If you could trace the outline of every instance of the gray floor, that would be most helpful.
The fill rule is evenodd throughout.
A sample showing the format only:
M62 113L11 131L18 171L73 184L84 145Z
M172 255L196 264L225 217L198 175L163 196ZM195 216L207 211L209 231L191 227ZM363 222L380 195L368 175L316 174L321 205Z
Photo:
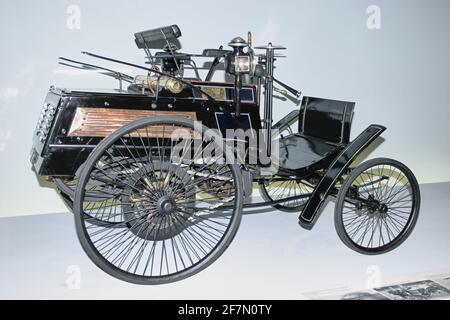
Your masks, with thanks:
M73 299L84 298L201 299L300 299L329 294L341 290L365 290L369 286L389 285L395 283L420 279L441 273L450 273L450 183L422 185L422 209L418 224L410 238L397 250L381 256L364 256L351 251L340 242L333 225L333 202L328 203L316 227L310 232L297 226L297 215L268 210L245 215L235 240L221 258L208 268L195 276L177 283L153 287L132 285L112 278L94 266L86 256L79 245L75 234L72 215L67 213L0 219L0 299L30 298L50 298Z

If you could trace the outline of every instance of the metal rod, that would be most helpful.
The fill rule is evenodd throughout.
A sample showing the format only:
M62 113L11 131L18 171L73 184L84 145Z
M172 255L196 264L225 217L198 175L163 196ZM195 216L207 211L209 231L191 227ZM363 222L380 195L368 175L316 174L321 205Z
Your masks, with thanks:
M231 114L227 110L223 111L223 107L217 104L217 100L215 99L209 94L200 88L185 80L169 74L161 71L155 70L148 68L135 64L107 57L84 51L80 53L94 57L100 59L129 66L147 71L174 79L175 79L192 88L195 90L197 90L206 96L210 101L218 106L220 110L226 113L231 116Z
M242 79L242 75L240 74L236 74L235 85L235 115L238 119L240 117L241 109L241 95Z
M265 86L264 117L264 123L263 127L265 130L266 150L268 158L271 154L272 133L271 133L273 117L273 82L274 60L274 50L270 42L266 50L266 74L268 75L265 79Z
M299 98L301 96L301 92L289 86L277 79L273 77L272 76L272 80L277 83L288 91L292 94L297 98Z
M170 43L163 30L164 29L160 29L161 32L164 38L167 45L169 51L177 68L178 72L181 73L181 71L177 60L174 56L174 53Z
M58 59L72 63L74 63L80 65L80 67L71 65L66 63L61 63L60 61L60 64L68 66L75 68L84 69L96 69L110 72L116 76L118 80L120 76L124 80L126 79L132 81L135 79L131 76L112 69L111 69L96 65L78 61L62 57L59 57Z
M255 203L243 204L243 208L253 208L269 206L276 204L298 200L309 198L308 197L312 194L310 193L306 194L285 198L283 199ZM227 205L225 206L221 206L217 209L229 207L234 207L231 205Z
M201 81L201 79L200 75L198 71L198 68L195 62L196 61L190 60L188 61L190 62L184 63L192 67L195 73L197 79Z
M153 69L155 66L155 61L151 53L151 51L148 47L146 42L144 41L143 40L145 47L144 52L145 52L147 56L152 67Z
M200 88L185 80L174 76L167 73L155 70L150 69L139 65L123 61L95 54L88 52L84 51L81 53L100 59L133 67L151 72L177 80L195 90L197 90L207 97L212 104L216 107L222 112L228 116L236 127L239 128L239 124L235 118L223 105L218 103L216 99L215 99L209 94Z
M205 81L211 81L212 78L214 74L216 66L219 64L222 57L216 57L212 63L210 68L209 69L208 73L205 79Z

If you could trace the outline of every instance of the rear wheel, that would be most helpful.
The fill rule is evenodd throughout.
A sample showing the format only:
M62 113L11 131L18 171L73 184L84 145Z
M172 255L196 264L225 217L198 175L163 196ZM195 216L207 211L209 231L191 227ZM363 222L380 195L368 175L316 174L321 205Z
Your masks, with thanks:
M74 208L77 233L82 247L94 263L107 273L122 280L139 284L160 284L180 280L196 273L207 267L221 255L231 242L239 226L242 206L242 189L237 166L225 163L221 151L226 152L221 138L188 120L172 117L157 117L137 120L123 127L102 141L90 155L80 176L75 195ZM101 161L111 163L119 154L122 160L120 175L102 171ZM89 196L89 185L97 182L99 187L96 191L104 198L94 202ZM120 222L114 227L95 223L99 220L107 221L117 218ZM111 195L110 190L121 190Z
M403 164L395 160L384 158L379 158L368 161L353 169L340 188L335 209L335 227L341 240L351 249L364 254L380 254L393 250L406 240L412 231L418 219L420 204L420 192L418 183L413 173Z

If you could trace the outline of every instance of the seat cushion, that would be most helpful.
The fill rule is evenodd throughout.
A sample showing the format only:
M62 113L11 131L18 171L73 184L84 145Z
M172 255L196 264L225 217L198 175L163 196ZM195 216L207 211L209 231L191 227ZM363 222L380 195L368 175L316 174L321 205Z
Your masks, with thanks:
M322 139L314 137L298 134L294 134L283 138L279 140L279 146L280 168L295 171L301 170L314 165L318 165L332 155L339 151L341 147L339 145L330 143Z

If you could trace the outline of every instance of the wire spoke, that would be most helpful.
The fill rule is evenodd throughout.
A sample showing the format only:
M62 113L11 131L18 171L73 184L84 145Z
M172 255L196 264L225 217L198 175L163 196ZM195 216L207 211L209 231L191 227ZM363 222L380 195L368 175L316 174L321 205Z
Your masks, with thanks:
M111 266L136 277L157 278L179 274L193 267L210 256L232 230L230 226L235 219L238 212L236 197L235 174L229 165L221 161L223 155L216 154L223 146L222 141L212 139L195 131L189 127L171 123L156 123L135 128L123 135L116 138L114 142L104 149L92 167L88 181L84 187L82 206L84 213L81 217L87 238L97 254L102 256ZM204 157L206 148L213 150L210 156ZM223 210L216 210L222 205L226 205ZM179 128L181 133L174 134Z
M387 162L374 163L374 164L358 171L352 182L347 184L346 201L342 202L340 213L340 220L346 235L354 245L365 250L380 250L387 247L396 240L403 236L417 210L414 207L416 194L413 189L410 176L400 167Z

